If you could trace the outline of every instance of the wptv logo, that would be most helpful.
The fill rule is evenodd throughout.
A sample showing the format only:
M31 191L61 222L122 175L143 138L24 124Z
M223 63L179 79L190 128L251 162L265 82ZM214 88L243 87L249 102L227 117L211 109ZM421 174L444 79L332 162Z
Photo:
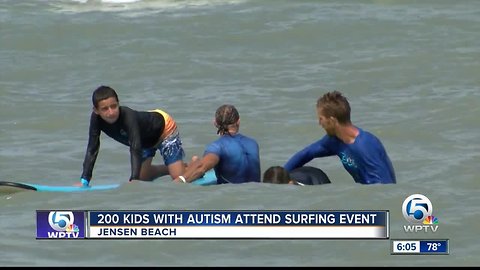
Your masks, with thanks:
M402 208L402 212L404 217L411 225L404 225L404 231L408 233L409 232L436 232L438 229L438 219L432 215L433 209L431 201L425 196L421 194L413 194L406 198L403 203Z
M54 231L48 231L48 238L79 238L79 227L74 224L74 216L73 212L69 211L50 211L48 217L48 222L50 226Z

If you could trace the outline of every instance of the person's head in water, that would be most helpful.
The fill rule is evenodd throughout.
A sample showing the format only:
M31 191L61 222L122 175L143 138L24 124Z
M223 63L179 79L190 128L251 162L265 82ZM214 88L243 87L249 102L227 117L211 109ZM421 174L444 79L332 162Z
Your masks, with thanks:
M284 167L278 166L272 166L265 171L263 177L263 182L265 183L280 184L296 184L296 181L292 180L288 171L283 168Z
M321 169L309 166L303 166L293 170L294 171L288 172L283 166L272 166L265 171L263 177L263 183L282 184L292 184L304 186L305 185L313 185L326 184L331 183L327 175Z
M119 108L119 101L118 96L114 89L108 86L104 86L102 85L95 90L92 95L93 110L95 114L99 115L102 119L108 123L112 124L116 122L118 118L120 113Z
M232 129L234 134L238 129L240 120L239 114L236 108L232 105L228 104L224 104L217 109L215 115L215 125L217 129L217 134L223 135L227 134L231 135Z

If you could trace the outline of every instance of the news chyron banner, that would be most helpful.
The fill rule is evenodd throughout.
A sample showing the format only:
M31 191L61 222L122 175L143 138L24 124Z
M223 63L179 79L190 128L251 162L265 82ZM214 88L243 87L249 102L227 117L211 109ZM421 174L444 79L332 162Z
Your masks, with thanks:
M145 211L117 211L37 210L37 239L389 239L389 210L333 211L294 211L290 210L280 211L254 211L250 210L240 211L219 211L215 210L201 211Z

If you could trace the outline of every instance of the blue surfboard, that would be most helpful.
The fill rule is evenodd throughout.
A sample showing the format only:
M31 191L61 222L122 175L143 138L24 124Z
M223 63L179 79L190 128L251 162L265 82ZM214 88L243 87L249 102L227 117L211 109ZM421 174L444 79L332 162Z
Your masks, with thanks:
M204 176L192 182L191 183L195 185L205 186L210 185L215 185L217 184L217 180L216 175L214 169L211 169L204 174Z
M114 189L120 187L120 184L95 185L88 187L66 186L58 186L46 185L34 184L30 183L16 182L0 181L0 193L9 193L16 192L24 190L28 190L42 192L83 192L90 191L109 190Z
M121 184L94 185L88 187L66 186L61 186L45 185L29 183L22 182L0 181L0 194L8 194L17 192L24 191L51 192L78 192L97 191L110 190L115 189L121 186ZM217 180L214 169L211 169L204 174L204 176L191 183L200 186L217 185Z

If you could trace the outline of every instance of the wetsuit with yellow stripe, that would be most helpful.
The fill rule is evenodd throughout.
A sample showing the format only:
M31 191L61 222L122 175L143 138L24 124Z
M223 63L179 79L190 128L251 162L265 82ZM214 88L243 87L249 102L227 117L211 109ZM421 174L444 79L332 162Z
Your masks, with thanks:
M141 166L144 159L154 155L157 148L161 151L166 165L183 159L184 153L178 133L176 124L173 118L162 110L142 111L137 111L125 106L119 106L119 117L115 123L110 124L105 121L98 115L92 112L90 120L89 137L88 144L83 166L82 178L90 181L94 165L97 158L100 146L100 135L102 131L110 137L123 144L130 147L131 161L131 173L130 180L135 179L139 179ZM162 152L162 148L169 147L168 152ZM167 158L164 154L171 154Z

